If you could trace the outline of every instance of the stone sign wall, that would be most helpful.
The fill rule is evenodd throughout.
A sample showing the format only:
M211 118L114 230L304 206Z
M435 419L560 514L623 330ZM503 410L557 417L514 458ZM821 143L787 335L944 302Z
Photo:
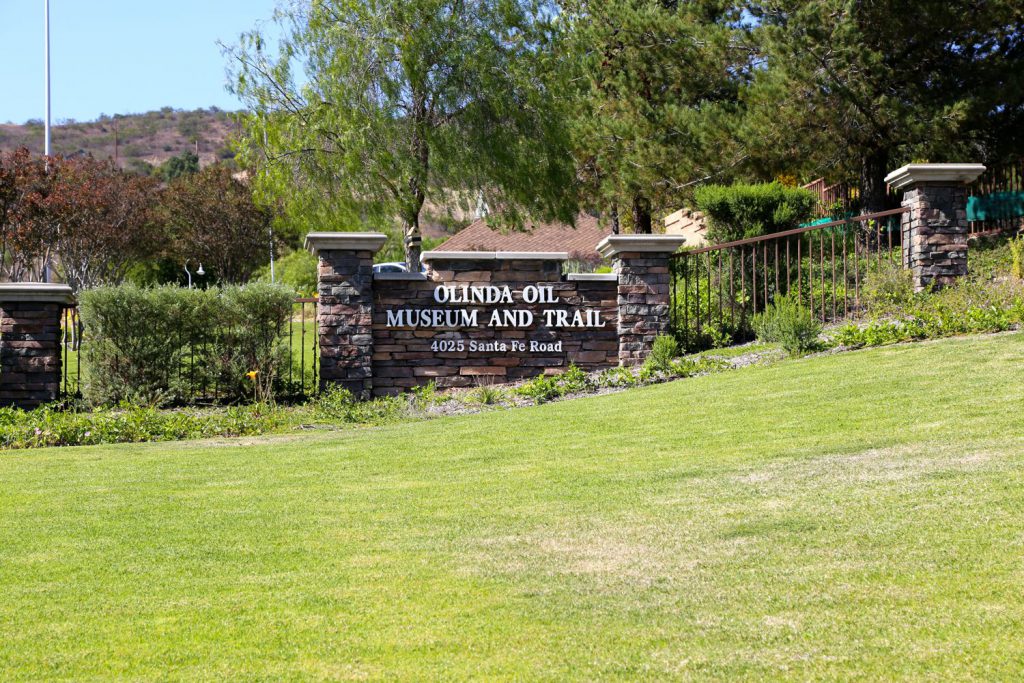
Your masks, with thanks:
M424 252L428 273L372 273L373 255L387 239L381 233L310 233L305 244L319 256L318 306L317 311L321 386L339 384L361 397L394 394L435 381L440 388L465 387L484 382L511 382L546 373L563 373L572 363L589 370L642 363L658 334L668 331L669 285L668 257L685 241L680 236L610 236L598 247L612 262L614 274L561 274L569 253Z
M373 341L372 370L374 395L393 394L434 380L440 388L465 387L484 382L510 382L543 373L562 372L572 363L589 370L618 365L618 341L617 276L562 277L562 254L499 255L459 254L453 255L427 254L428 275L421 278L404 274L377 274L373 284Z

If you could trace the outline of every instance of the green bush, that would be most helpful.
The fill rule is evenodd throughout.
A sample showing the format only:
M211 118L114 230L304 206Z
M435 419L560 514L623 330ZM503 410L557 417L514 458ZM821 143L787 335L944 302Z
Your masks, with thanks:
M708 218L707 238L712 244L755 237L797 227L811 218L816 202L815 195L806 189L785 186L777 182L762 184L707 185L697 189L695 193L695 204Z
M132 285L98 288L81 293L81 315L85 330L83 346L83 392L89 403L111 405L125 400L146 406L186 402L197 396L216 393L219 398L234 400L254 398L268 401L281 370L290 361L285 343L294 294L286 288L262 284L251 285L203 290L167 286L142 288ZM255 370L255 381L245 375Z
M802 306L795 295L779 296L766 310L754 317L753 326L759 340L770 343L779 343L791 355L801 355L815 348L817 344L817 340L822 331L822 326L811 314L809 310Z
M1024 234L1017 236L1010 240L1008 244L1011 254L1012 261L1011 268L1011 275L1018 280L1024 279Z
M915 295L911 270L903 268L901 264L886 260L878 264L876 268L869 269L864 279L862 290L863 301L867 309L875 314L884 314L901 308L913 301Z
M546 402L558 398L561 394L557 377L550 375L539 375L518 387L515 392L525 398L531 399L538 403Z
M680 353L679 345L675 338L669 335L659 335L655 339L650 352L644 363L644 367L650 372L659 372L665 374L671 374L673 370L672 364L674 360Z
M311 297L317 293L317 257L305 250L297 249L275 260L274 276L275 282L291 288L300 296ZM270 282L270 268L267 264L259 270L256 277L260 282Z

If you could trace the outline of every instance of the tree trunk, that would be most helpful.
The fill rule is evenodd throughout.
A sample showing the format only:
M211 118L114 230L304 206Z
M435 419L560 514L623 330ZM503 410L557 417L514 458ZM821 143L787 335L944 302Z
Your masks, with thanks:
M889 153L887 148L881 148L869 152L862 157L861 162L860 186L861 200L861 214L876 213L890 208L884 179L889 170Z
M419 222L419 216L425 200L426 183L429 176L429 160L430 152L426 132L430 123L426 97L422 92L415 92L413 96L412 118L413 122L411 146L412 156L418 166L408 181L409 196L404 221L404 244L406 264L410 272L419 273L421 269L421 261L422 241Z
M404 219L404 247L406 264L410 271L416 273L420 272L421 268L421 259L422 243L419 222L419 217L418 212L415 214Z
M652 234L651 201L642 195L638 194L633 197L632 207L633 231L636 234Z

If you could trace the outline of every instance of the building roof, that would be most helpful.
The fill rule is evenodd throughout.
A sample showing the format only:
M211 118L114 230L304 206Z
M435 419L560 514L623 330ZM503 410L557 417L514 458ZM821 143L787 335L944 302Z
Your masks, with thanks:
M581 213L577 218L575 227L561 223L530 223L521 231L496 229L488 225L485 219L478 219L435 249L435 251L503 251L526 252L569 252L572 257L580 256L585 258L598 257L596 247L600 241L611 233L611 229L601 227L597 219L589 214Z

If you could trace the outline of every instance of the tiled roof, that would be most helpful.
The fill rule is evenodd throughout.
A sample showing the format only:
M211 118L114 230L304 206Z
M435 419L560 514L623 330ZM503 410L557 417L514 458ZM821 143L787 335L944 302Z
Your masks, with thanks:
M597 256L596 247L600 241L611 233L611 229L601 227L595 217L581 213L577 218L575 227L560 223L536 223L527 225L523 231L504 231L488 226L485 219L477 220L437 247L436 251L505 251L528 252L569 252L571 256L590 258Z

